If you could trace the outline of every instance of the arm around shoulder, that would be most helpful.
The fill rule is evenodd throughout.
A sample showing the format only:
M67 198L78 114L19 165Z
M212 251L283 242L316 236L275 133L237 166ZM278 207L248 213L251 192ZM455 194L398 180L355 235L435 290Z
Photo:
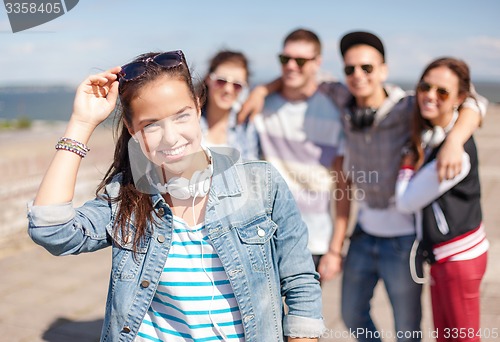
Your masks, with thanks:
M439 180L451 179L460 174L461 168L461 156L464 150L463 146L481 124L487 110L488 100L475 92L472 87L472 93L474 97L468 97L463 103L459 110L459 115L457 121L448 135L440 151L437 156L437 161Z
M269 83L261 85L256 86L250 93L245 102L244 102L240 111L238 114L238 122L242 123L248 120L252 120L259 113L261 113L264 107L265 98L270 94L277 92L281 89L282 85L281 78L277 78Z
M347 87L340 82L333 81L329 82L322 82L318 88L327 95L335 104L338 108L342 108L346 107L349 101L352 97Z

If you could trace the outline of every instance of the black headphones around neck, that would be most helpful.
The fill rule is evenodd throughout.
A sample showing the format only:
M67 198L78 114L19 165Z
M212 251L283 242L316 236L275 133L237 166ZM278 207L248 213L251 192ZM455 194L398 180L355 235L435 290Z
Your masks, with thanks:
M362 107L352 106L347 114L349 120L354 130L362 130L368 128L372 126L378 109L371 107Z

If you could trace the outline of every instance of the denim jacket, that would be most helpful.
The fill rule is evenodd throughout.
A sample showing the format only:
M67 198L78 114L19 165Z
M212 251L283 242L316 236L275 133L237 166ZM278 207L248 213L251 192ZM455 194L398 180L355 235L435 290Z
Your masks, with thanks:
M234 292L241 314L246 341L284 341L284 336L301 337L319 337L324 329L321 302L321 291L310 253L307 248L307 231L292 196L280 175L271 165L263 161L235 162L228 156L212 152L214 171L205 214L205 225L211 242L218 254ZM55 255L64 255L95 251L112 245L112 269L101 341L133 341L154 296L171 245L173 213L160 194L153 194L151 197L155 213L153 222L148 222L148 233L139 245L135 257L132 248L134 228L130 222L129 233L124 236L113 228L118 203L99 198L89 201L79 208L74 209L71 203L47 206L28 205L29 233L32 239ZM117 175L106 187L106 196L113 198L119 194L121 176ZM288 309L285 316L282 296Z

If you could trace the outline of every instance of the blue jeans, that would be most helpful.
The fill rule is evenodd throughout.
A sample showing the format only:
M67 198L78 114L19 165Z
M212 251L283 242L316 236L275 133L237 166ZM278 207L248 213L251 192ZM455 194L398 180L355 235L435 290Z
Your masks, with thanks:
M393 309L397 341L420 341L422 336L420 328L421 316L421 287L412 280L409 269L409 256L411 247L415 237L414 235L386 238L373 236L363 232L359 224L353 233L344 266L342 286L342 314L345 325L352 331L359 332L355 335L359 341L381 341L380 335L377 331L370 315L370 301L373 296L374 289L379 279L383 280Z

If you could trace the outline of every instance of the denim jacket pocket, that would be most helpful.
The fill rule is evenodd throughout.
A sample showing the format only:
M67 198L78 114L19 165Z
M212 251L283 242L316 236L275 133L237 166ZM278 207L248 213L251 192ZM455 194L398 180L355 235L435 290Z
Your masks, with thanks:
M129 221L125 230L119 229L114 228L114 220L113 220L107 224L106 229L110 237L112 238L114 245L116 245L120 248L131 251L133 250L133 242L135 238L135 226ZM146 233L145 238L140 240L136 250L137 253L143 254L147 252L148 245L151 234Z
M248 259L252 265L252 269L257 272L264 272L270 268L272 262L270 240L275 233L277 228L276 224L266 216L262 216L256 218L248 223L236 226L236 230L244 248L248 255Z
M240 226L236 227L238 234L243 243L248 244L263 244L270 240L274 234L277 228L276 224L266 216L260 216L247 223Z
M124 281L131 281L136 278L146 255L150 238L150 234L147 234L144 239L141 239L134 254L133 243L135 236L135 227L130 221L124 235L121 229L115 229L113 226L115 222L111 221L106 228L113 241L113 267L112 267L114 279Z

